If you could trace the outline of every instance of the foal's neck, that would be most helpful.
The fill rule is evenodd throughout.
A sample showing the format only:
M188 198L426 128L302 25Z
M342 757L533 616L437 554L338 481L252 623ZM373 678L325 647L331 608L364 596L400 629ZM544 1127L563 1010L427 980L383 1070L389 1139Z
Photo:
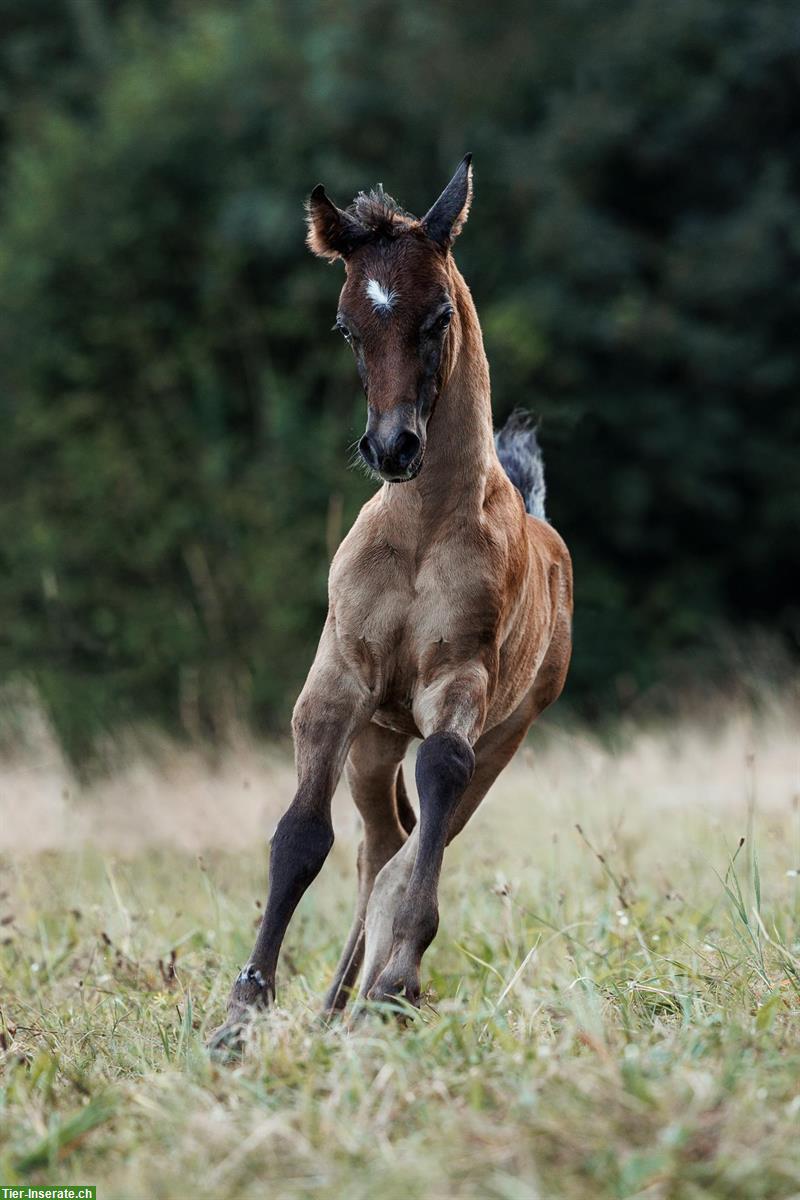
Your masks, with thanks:
M394 510L399 518L418 518L425 526L436 525L456 511L462 521L478 519L482 513L488 476L497 464L493 433L489 373L478 316L467 286L451 259L451 291L457 318L451 333L451 359L445 381L428 424L427 445L422 469L417 479L409 483L384 485L384 502Z

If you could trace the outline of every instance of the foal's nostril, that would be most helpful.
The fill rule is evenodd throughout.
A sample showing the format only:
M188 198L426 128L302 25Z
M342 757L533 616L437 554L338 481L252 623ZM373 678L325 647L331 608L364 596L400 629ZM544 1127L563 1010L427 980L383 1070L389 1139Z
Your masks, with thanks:
M416 434L408 430L401 430L394 438L390 452L391 456L399 471L405 471L416 457L420 447L420 441Z
M370 468L377 471L379 468L379 456L373 441L369 434L365 433L359 441L358 448L361 455L364 460Z

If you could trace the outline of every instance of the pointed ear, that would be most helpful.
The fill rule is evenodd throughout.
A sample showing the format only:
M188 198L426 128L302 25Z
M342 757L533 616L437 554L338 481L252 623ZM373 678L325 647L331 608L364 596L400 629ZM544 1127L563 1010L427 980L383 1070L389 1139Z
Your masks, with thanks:
M329 199L322 184L318 184L313 190L306 204L308 229L307 243L312 252L319 256L333 260L347 257L357 245L366 239L366 231L350 214L340 209Z
M472 179L471 154L467 154L459 165L453 177L439 198L424 217L422 223L423 230L430 238L444 249L450 248L466 222L472 198Z

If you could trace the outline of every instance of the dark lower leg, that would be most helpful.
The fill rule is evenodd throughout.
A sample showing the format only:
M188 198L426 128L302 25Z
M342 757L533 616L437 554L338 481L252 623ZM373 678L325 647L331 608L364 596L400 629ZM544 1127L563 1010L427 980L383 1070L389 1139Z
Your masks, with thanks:
M469 743L458 734L443 732L432 735L423 742L418 752L416 774L420 803L420 816L417 852L410 878L394 917L391 956L370 992L371 998L380 999L401 993L414 1004L419 1000L419 969L422 956L438 930L438 885L451 817L473 774L475 758Z
M250 1005L265 1006L274 998L276 969L279 953L289 922L303 894L319 872L332 846L334 838L330 815L330 802L318 807L299 794L276 827L271 846L268 899L253 951L249 960L235 981L229 998L228 1019L239 1019Z

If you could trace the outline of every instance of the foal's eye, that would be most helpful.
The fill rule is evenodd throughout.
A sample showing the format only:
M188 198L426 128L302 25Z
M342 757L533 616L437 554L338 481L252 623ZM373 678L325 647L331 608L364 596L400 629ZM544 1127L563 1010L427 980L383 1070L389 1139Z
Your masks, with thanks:
M333 331L338 331L350 345L352 344L353 338L351 332L341 320L337 320L332 328Z
M435 333L442 333L450 325L452 318L452 310L447 309L438 316L430 327L430 332Z

